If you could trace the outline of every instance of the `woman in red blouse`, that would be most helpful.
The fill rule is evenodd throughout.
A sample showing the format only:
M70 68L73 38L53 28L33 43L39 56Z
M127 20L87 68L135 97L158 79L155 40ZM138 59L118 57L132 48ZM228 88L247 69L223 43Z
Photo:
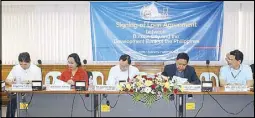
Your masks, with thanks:
M60 81L61 80L68 83L69 84L74 85L75 83L75 81L85 81L86 83L86 88L88 88L88 77L87 73L81 66L81 62L79 57L78 54L74 53L73 53L69 55L67 61L68 59L68 68L64 71L62 73L60 77Z

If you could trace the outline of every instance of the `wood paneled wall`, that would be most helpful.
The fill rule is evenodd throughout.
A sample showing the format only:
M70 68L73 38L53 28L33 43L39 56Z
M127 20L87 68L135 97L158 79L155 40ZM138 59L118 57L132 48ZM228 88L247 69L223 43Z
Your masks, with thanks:
M163 63L135 63L134 65L138 68L140 72L155 73L162 72L164 68L164 67ZM104 77L104 85L108 77L109 69L115 65L85 65L82 67L88 71L99 71L103 73ZM42 71L43 81L44 82L45 75L50 71L59 71L61 72L65 70L66 69L66 65L42 65L41 67ZM220 66L211 66L208 68L205 66L193 66L195 69L198 76L199 77L202 72L208 72L208 70L211 72L216 73L214 74L219 75ZM13 66L14 65L2 65L2 80L5 80L11 70ZM1 93L2 101L3 104L6 104L8 100L6 95L5 93ZM98 78L98 84L102 84L101 79Z
M141 72L153 73L162 72L164 68L164 65L162 64L136 64L136 66L140 71ZM98 71L102 72L104 76L104 80L106 81L108 77L109 69L115 65L86 65L82 67L88 71ZM59 71L61 72L65 70L66 69L66 65L43 65L41 66L42 70L43 82L45 77L45 76L48 72L53 71ZM210 72L214 72L217 76L219 74L220 66L211 66L208 68L205 67L207 66L193 66L195 69L198 76L199 77L202 72L208 72L208 69ZM2 68L2 80L5 80L13 66L14 65L3 65ZM98 83L101 84L101 80L99 78Z

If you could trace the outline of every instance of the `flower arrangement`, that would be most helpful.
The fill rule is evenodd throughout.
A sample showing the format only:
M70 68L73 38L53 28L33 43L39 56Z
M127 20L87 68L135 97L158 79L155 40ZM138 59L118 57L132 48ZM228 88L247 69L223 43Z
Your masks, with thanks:
M139 73L141 74L137 75L128 82L124 83L119 83L118 87L120 91L133 92L133 98L132 98L134 102L143 101L144 101L145 105L150 107L154 102L161 98L162 98L168 102L169 102L169 98L170 94L176 94L177 92L181 92L181 85L178 84L174 81L170 81L170 78L162 75L160 74L155 74Z

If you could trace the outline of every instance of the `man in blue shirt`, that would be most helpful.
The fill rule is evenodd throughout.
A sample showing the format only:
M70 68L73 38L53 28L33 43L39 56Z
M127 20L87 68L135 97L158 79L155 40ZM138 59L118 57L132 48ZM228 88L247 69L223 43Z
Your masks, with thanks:
M220 82L220 86L231 85L245 85L248 87L254 86L253 85L253 80L252 73L251 69L249 65L242 64L243 60L243 54L242 52L238 50L233 50L235 51L231 51L229 57L229 64L225 66L221 67L219 76Z

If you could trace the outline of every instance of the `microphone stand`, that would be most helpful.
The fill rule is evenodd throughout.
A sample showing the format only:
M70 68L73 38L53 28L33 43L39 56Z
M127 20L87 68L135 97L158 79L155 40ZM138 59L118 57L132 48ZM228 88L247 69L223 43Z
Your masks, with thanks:
M208 60L206 60L206 65L209 77L209 82L210 80L210 74L209 67L210 61Z
M42 67L42 61L40 60L36 61L38 62L38 66L41 70L41 78L43 82L43 73L41 65ZM45 81L44 79L44 84L42 81L42 90L45 90L47 88L45 87L44 87L46 79Z
M92 76L88 76L88 77L88 90L90 85L89 84L90 84L90 80L93 81L91 78L93 75ZM85 58L83 61L84 66L85 65L87 64L87 60ZM85 97L89 97L89 94L85 94ZM88 71L86 71L87 73L88 75ZM91 87L93 85L92 83ZM92 99L91 98L91 100L92 100Z
M41 60L38 60L38 66L41 70L41 75L42 73L42 66L41 68L42 63Z
M128 67L128 77L127 82L130 82L129 73L129 68L130 64Z

